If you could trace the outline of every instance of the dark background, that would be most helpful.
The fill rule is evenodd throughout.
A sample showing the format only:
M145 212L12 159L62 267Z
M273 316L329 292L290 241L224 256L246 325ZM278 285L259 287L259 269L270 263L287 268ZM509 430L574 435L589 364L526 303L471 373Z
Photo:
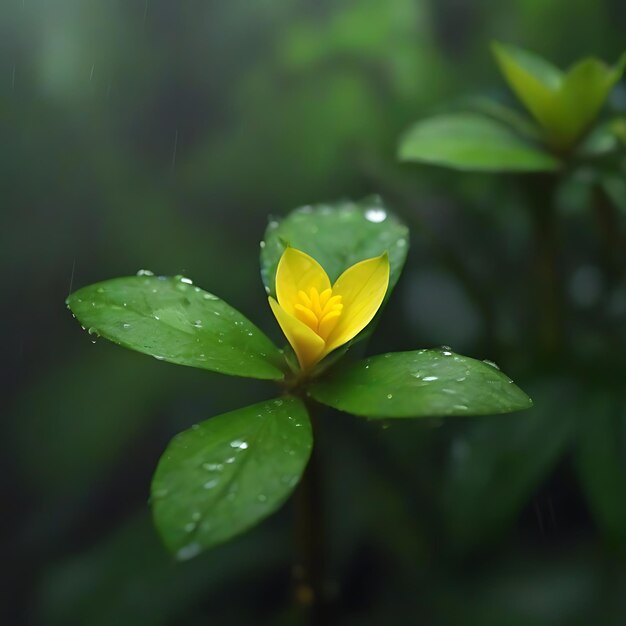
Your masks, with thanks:
M169 365L88 337L64 308L66 294L82 285L146 268L161 274L184 274L239 309L278 341L282 339L268 308L258 269L258 246L269 214L281 216L299 205L378 192L411 227L412 245L406 269L370 346L369 352L447 345L464 355L495 360L536 400L533 411L505 416L369 424L339 413L322 420L318 444L324 465L329 591L338 623L510 626L619 625L626 623L626 405L623 393L626 296L620 255L608 262L588 187L578 181L564 184L545 202L557 204L556 254L559 283L558 340L547 350L541 330L546 313L535 262L537 243L523 178L471 175L395 162L396 138L410 123L468 95L510 97L488 50L493 37L527 47L564 66L589 53L613 62L626 46L626 5L620 0L413 1L159 0L5 0L0 7L0 258L3 266L1 467L3 624L106 626L290 624L290 574L293 540L291 504L252 531L187 563L177 565L163 549L151 524L147 497L152 470L170 437L192 423L273 395L272 386ZM609 105L623 108L626 90L622 82ZM623 236L623 215L618 213L614 235Z

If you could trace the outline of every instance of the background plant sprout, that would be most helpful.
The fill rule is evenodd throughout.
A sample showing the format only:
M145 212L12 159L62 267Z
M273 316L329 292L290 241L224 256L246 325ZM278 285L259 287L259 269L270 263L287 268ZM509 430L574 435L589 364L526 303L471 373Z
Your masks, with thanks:
M259 329L218 297L197 287L187 277L156 277L144 271L137 276L110 280L79 289L67 299L68 307L89 332L161 360L239 376L272 380L287 390L270 400L202 421L176 436L163 454L153 478L151 499L155 522L166 546L183 561L244 531L277 509L295 488L307 466L313 445L312 415L319 412L318 404L372 419L462 416L503 413L531 407L531 399L491 363L457 355L447 348L385 354L346 364L333 364L319 377L312 377L295 389L289 385L292 375L281 353ZM357 203L350 202L302 208L268 227L261 255L262 274L268 293L274 294L275 266L287 245L314 254L333 280L344 268L361 260L388 251L390 263L390 292L399 277L408 247L408 234L401 222L376 198ZM322 593L322 583L306 571L302 583L318 599ZM351 344L368 336L364 331Z
M538 329L538 341L546 354L554 356L563 346L563 282L559 274L556 205L559 196L572 186L593 197L592 204L605 241L604 267L609 277L614 281L620 261L620 245L616 238L617 211L621 206L626 188L626 117L618 116L600 123L599 118L603 106L626 67L626 52L612 68L594 57L583 58L564 73L542 57L521 48L496 42L492 46L493 54L511 89L531 114L532 118L498 101L481 98L470 101L470 109L460 112L444 113L419 121L408 130L399 141L398 156L401 161L436 165L463 171L518 175L517 183L533 219L537 251L536 280L542 292Z

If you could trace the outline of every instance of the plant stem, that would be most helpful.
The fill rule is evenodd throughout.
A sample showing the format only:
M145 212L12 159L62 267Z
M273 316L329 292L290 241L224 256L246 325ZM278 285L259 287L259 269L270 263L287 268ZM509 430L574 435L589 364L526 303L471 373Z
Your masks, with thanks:
M324 591L325 548L323 514L323 500L321 491L320 468L317 439L314 435L315 444L309 462L302 479L295 493L296 559L293 569L293 590L294 602L302 619L302 623L312 626L328 624ZM314 433L317 429L313 412L309 403L307 403Z
M614 206L604 190L601 186L595 186L593 196L593 204L601 238L601 258L609 284L613 283L619 274L620 260L620 254L622 247L619 219Z
M530 186L531 200L530 210L533 217L535 233L538 311L539 345L542 352L548 357L554 357L561 348L563 332L562 321L562 290L558 267L558 252L559 248L557 215L553 204L556 179L550 175L542 174L537 176Z

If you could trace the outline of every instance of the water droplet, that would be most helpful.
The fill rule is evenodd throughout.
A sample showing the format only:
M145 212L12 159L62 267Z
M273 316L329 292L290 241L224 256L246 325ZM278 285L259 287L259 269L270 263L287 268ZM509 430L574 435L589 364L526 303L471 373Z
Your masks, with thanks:
M387 214L384 209L376 208L372 208L365 211L365 218L369 221L374 223L378 223L382 222L387 218Z
M182 561L190 559L196 556L201 552L202 548L200 544L195 542L189 544L178 550L176 554L176 558Z
M183 283L185 284L192 285L193 283L193 281L187 277L181 276L179 280Z
M469 410L467 406L462 404L455 404L454 406L453 404L453 409L462 411Z
M279 407L283 405L283 400L277 399L273 401L274 406Z
M406 239L399 239L396 244L397 246L401 248L406 246L407 244L407 243Z
M154 276L154 272L151 271L146 269L139 269L136 274L138 276Z
M231 464L235 462L236 458L236 457L233 456L233 457L226 458L224 462L227 464ZM220 466L220 470L221 468L223 466Z
M97 293L101 293L100 294L105 292L105 289L102 287L97 288Z
M204 489L211 489L217 485L219 481L218 479L212 479L204 483L204 486L203 484Z
M219 316L221 315L221 313L217 311L214 311L214 315Z
M210 293L205 293L204 292L203 297L205 300L217 300L220 299L216 296Z
M264 241L260 241L260 245L259 243L261 249L265 248L266 244L266 242Z
M193 326L197 328L201 328L202 326L202 320L196 320L193 322Z
M130 327L130 323L123 323L122 325L124 329L126 329Z
M248 443L242 440L233 440L230 444L231 448L236 448L242 450L244 450L248 448Z
M422 379L426 382L430 382L438 380L438 377L436 376L427 376Z
M152 355L154 358L160 361L164 360L165 358L164 356L153 354L155 355Z
M210 471L220 471L223 469L223 465L218 463L205 463L201 465L205 470Z
M94 335L97 337L99 336L98 333L97 329L94 327L89 327L87 331L89 335Z
M455 390L447 388L443 388L441 391L449 395L453 395L456 394Z
M253 336L253 331L252 333L251 331L246 334L251 337Z
M490 360L484 359L483 362L484 363L498 370L500 370L500 368L495 362Z
M390 393L386 395L387 399L391 399L393 398L393 394Z

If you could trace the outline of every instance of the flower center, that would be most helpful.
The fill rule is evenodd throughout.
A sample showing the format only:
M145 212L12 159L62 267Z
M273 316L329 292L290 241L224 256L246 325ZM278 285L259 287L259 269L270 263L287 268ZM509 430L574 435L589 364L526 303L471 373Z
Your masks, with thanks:
M312 287L307 292L300 290L297 296L297 300L294 304L295 316L319 335L322 339L326 340L340 318L343 309L342 296L337 295L333 297L331 288L325 290L320 293L316 288Z

